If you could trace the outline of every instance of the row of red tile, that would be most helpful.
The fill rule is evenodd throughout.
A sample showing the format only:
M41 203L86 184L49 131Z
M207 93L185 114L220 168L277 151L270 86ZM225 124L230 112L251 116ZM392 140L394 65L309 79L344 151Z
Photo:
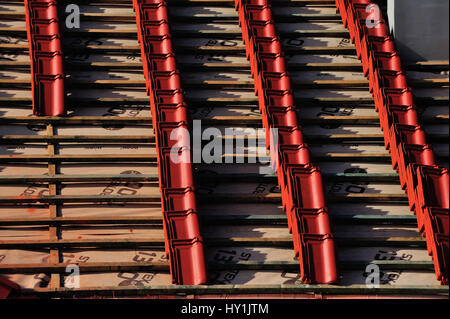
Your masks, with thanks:
M65 99L64 82L63 59L61 44L61 37L59 26L57 2L49 0L24 0L25 5L27 32L31 65L31 80L32 92L33 114L40 116L56 116L64 114L64 105Z
M239 13L239 23L242 29L243 39L246 46L247 57L250 61L252 73L255 84L255 91L258 96L260 110L263 120L263 126L266 130L267 146L270 151L273 162L277 162L277 174L282 197L283 207L287 215L289 229L293 236L294 250L300 261L301 279L306 283L337 283L337 272L334 241L331 230L329 218L326 207L321 173L318 167L312 166L308 146L304 143L302 131L297 118L290 78L287 72L281 44L272 17L272 10L267 0L235 0L236 9Z
M161 192L166 252L169 256L172 279L174 284L195 285L206 283L206 268L204 254L203 241L200 233L193 177L192 157L188 134L189 126L189 112L184 101L184 95L181 89L179 73L176 65L168 23L167 5L165 1L157 0L133 0L133 8L135 12L147 91L150 99L153 127L156 139L159 175L159 184ZM172 159L174 155L179 157Z
M9 297L13 298L11 296L20 292L20 286L6 278L0 275L0 299L5 299Z
M414 211L417 217L419 231L426 237L428 250L434 260L437 279L444 284L448 284L448 273L449 227L448 223L449 201L449 179L448 170L437 165L432 147L427 141L424 129L420 125L412 91L408 85L399 54L395 47L394 41L378 7L371 0L335 0L345 26L349 29L351 38L356 47L358 58L362 61L364 72L370 83L370 90L374 97L376 110L379 114L381 128L384 134L385 144L391 155L393 167L399 174L402 188L406 190L408 195L410 208Z

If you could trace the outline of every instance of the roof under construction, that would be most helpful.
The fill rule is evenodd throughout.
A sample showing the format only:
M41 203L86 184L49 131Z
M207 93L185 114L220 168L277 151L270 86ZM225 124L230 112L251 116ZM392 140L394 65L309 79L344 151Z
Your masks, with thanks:
M0 1L0 298L184 297L239 298L448 298L449 184L449 61L405 61L390 31L383 4L368 0L58 0Z

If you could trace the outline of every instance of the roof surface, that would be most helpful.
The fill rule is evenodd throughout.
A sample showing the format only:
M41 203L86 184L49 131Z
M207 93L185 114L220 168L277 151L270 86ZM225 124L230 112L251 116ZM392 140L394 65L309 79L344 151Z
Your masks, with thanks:
M295 254L276 174L261 170L268 164L255 161L255 150L266 153L265 145L249 146L223 154L219 164L193 163L202 248L205 252L207 281L201 286L175 285L168 256L163 220L155 127L147 91L132 1L100 1L80 1L81 23L79 29L67 29L60 19L66 91L66 116L33 116L29 48L24 4L20 1L0 1L0 221L0 275L21 287L20 294L50 297L135 296L183 295L212 296L234 295L307 298L319 294L327 296L448 297L448 286L442 286L436 278L433 261L427 250L426 240L418 230L416 218L409 208L408 196L402 188L385 145L369 84L334 1L273 1L272 11L292 84L297 116L314 165L321 169L335 246L339 283L327 285L306 285L301 279L299 261ZM251 69L233 1L168 1L170 33L185 101L192 120L201 120L201 129L217 128L225 141L234 138L227 135L226 127L241 131L263 127ZM434 149L438 164L448 168L448 61L423 62L405 66L408 82L413 88L421 121ZM381 287L374 290L366 286L370 263L381 268ZM70 264L79 265L79 288L70 289ZM59 2L60 17L64 16L64 2ZM234 163L226 163L224 158L235 158Z

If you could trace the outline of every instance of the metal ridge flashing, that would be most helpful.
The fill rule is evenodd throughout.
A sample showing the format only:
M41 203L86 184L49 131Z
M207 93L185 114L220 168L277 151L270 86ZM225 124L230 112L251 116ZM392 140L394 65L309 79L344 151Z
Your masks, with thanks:
M63 57L58 16L57 1L53 0L24 0L26 17L27 35L29 46L32 95L32 105L34 115L41 116L57 116L65 114L65 92L63 64Z
M194 185L192 160L176 162L171 159L172 148L177 145L182 158L192 159L189 141L181 135L177 141L169 141L170 130L181 127L181 132L187 132L189 124L188 110L184 102L184 95L181 88L179 74L176 65L168 23L167 5L164 0L133 0L133 8L135 12L147 91L150 98L153 125L156 141L163 219L166 253L169 257L172 282L179 285L196 285L205 284L207 280L203 241L200 231Z
M448 285L449 235L449 175L448 170L436 164L434 152L427 141L425 132L420 125L411 88L407 84L406 78L399 54L380 11L373 1L367 0L336 0L336 6L341 15L344 26L350 31L351 40L355 44L358 57L362 63L365 75L370 81L370 90L374 97L376 110L379 114L381 130L384 134L385 145L391 155L393 167L399 173L401 186L407 192L410 208L416 214L419 231L426 238L428 251L434 261L436 277L443 285Z
M287 71L281 44L274 25L271 7L268 0L235 0L235 6L239 14L239 23L242 29L243 40L246 45L247 57L250 61L252 74L255 84L255 91L258 96L259 104L259 109L262 115L263 126L266 131L267 139L267 147L270 151L273 162L277 163L277 175L282 197L283 206L288 218L288 227L293 236L295 254L299 257L301 274L301 279L304 283L325 284L336 283L338 279L335 251L335 244L331 229L325 201L324 189L320 169L311 163L309 149L303 140L303 136L296 113L290 78ZM276 139L275 143L268 143L272 139ZM274 134L272 130L278 130L278 134Z

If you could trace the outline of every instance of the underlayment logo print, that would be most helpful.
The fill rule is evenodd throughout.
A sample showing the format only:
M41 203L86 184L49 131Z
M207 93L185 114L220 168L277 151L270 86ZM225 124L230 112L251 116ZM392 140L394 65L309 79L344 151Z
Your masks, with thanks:
M143 111L145 110L145 106L139 105L124 105L120 106L113 106L109 108L108 109L106 113L101 116L108 117L117 117L121 116L136 117ZM107 130L119 130L124 128L126 126L123 124L110 123L106 123L102 125L102 127Z
M201 120L193 120L192 137L192 144L190 131L185 127L178 127L170 131L170 140L177 142L171 147L170 156L171 161L176 164L187 163L222 164L230 164L234 163L239 164L247 163L254 164L264 164L259 167L260 174L267 174L276 172L278 161L278 129L271 129L267 134L265 129L259 128L223 128L209 127L202 130ZM266 149L267 142L270 150L269 156Z
M123 182L117 181L113 181L107 185L102 191L99 195L120 195L125 196L130 195L132 196L137 194L138 192L144 185L143 183L127 181ZM119 173L122 175L138 175L142 174L141 172L134 170L129 170Z

